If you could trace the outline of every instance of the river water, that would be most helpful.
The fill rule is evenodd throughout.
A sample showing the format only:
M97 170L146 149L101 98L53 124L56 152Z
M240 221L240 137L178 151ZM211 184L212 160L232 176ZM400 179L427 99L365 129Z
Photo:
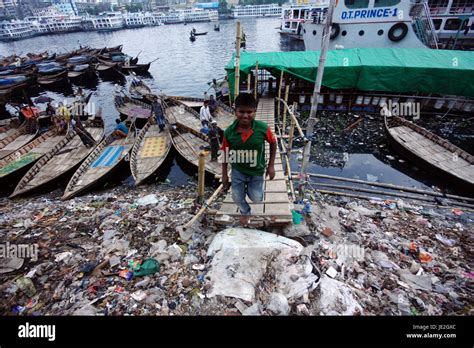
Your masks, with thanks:
M234 49L236 22L232 20L221 21L219 33L213 30L214 23L179 24L166 26L121 30L107 33L87 32L43 36L10 43L0 43L0 55L8 55L15 53L21 55L31 52L63 52L78 48L79 44L94 47L115 46L123 43L123 52L133 56L139 56L139 63L145 63L157 59L150 67L150 75L143 79L156 93L162 92L171 95L202 97L209 87L208 83L214 78L222 78L225 74L224 68L231 58ZM383 156L377 156L371 149L370 142L375 140L367 139L367 147L363 146L349 152L343 166L322 165L313 160L309 170L314 172L423 188L428 188L432 185L442 186L443 184L412 165L403 163L392 150L386 149ZM280 37L277 28L281 25L278 18L241 19L247 39L247 51L291 51L304 50L303 43ZM113 105L113 94L115 81L99 80L82 86L86 93L93 92L92 100L101 108L109 130L118 114ZM160 179L168 178L172 184L183 184L197 172L174 152L161 172ZM52 97L57 101L72 97L75 87L52 92L37 88L28 91L29 96L33 98L43 94ZM197 37L195 42L189 41L189 32L194 26L198 32L208 31L207 35ZM292 160L293 170L298 170L297 159ZM385 160L386 155L395 157L395 160Z

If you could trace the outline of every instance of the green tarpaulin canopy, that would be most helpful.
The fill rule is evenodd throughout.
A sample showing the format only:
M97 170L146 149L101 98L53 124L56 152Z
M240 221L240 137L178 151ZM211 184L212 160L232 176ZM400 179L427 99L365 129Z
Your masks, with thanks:
M355 89L363 91L372 91L402 93L415 93L449 95L474 97L474 52L464 51L419 49L367 48L335 50L328 51L322 85L332 89ZM297 52L272 52L256 53L242 52L240 62L241 80L245 79L247 75L255 66L258 60L259 69L269 70L274 76L278 77L282 70L286 74L312 82L315 81L320 51L299 51ZM233 96L235 80L234 55L226 67L229 78L229 86Z

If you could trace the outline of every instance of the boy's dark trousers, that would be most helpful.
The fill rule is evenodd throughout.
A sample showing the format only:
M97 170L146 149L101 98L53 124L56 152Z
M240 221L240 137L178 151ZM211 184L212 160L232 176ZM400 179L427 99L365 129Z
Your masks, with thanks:
M211 151L211 159L213 160L217 160L219 147L219 139L217 138L212 138L210 139Z

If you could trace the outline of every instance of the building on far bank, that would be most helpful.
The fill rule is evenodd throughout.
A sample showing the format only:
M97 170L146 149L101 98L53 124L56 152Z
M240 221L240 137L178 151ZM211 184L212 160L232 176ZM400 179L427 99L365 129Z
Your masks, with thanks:
M69 15L77 15L79 14L74 0L52 0L52 5L58 9L61 13Z

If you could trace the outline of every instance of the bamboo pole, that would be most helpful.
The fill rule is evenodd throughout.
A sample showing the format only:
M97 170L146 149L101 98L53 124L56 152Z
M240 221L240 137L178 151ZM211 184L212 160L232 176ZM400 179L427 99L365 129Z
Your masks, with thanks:
M357 191L369 193L374 193L380 195L398 197L409 199L417 200L421 201L434 202L435 198L431 197L416 196L400 193L383 191L365 188L333 184L313 183L313 185L318 186L333 188L345 190ZM460 206L468 208L474 208L474 205L470 204L463 203L457 202L448 202L450 203L454 203Z
M289 183L292 199L292 201L295 201L296 199L294 188L291 175L290 160L290 159L287 152L285 144L283 141L281 128L279 127L278 129L280 137L280 144L283 150L280 156L282 155L285 156L286 171L285 176L286 174Z
M283 135L287 134L286 133L286 120L288 109L287 105L288 101L289 93L289 84L287 83L285 87L285 95L284 102L286 106L285 105L283 116L283 122L282 120L283 126Z
M277 114L277 119L280 120L280 116L281 112L280 113L281 101L281 90L283 79L284 73L282 69L280 76L279 86L278 91L278 97Z
M386 188L400 190L404 191L417 193L430 195L445 198L449 198L470 201L474 201L474 198L460 196L448 194L444 194L436 192L427 191L427 190L418 189L391 184L371 182L357 179L345 178L340 177L321 174L308 173L309 176L314 177L326 179L330 179L340 181L352 182L357 183Z
M257 95L258 95L257 91L258 85L258 61L256 61L255 75L254 88L254 98L257 99Z
M241 33L241 24L239 20L236 24L236 48L235 69L235 75L234 96L234 100L238 95L240 91L240 55Z
M198 203L202 203L204 198L205 168L205 161L206 155L203 150L199 153L198 172Z
M183 226L184 229L189 228L205 211L214 200L219 194L222 190L223 189L223 185L221 184L215 191L213 194L200 209L196 215L187 223Z
M251 87L251 75L250 72L247 76L247 93L249 93L250 95Z
M329 41L331 33L332 27L332 21L333 13L335 5L335 0L330 0L329 5L322 41L322 47L321 47L319 63L311 102L310 116L307 125L307 135L312 137L314 125L316 121L316 116L320 93L325 64L326 56L329 46Z
M286 102L282 100L283 105L284 103L285 110L287 110L290 117L295 122L295 126L297 129L301 137L305 138L305 136L303 130L299 124L299 123L294 113L296 111L298 102L294 102L293 105L293 110L292 112L286 103ZM278 99L277 97L276 99Z
M374 197L362 195L345 193L338 192L325 190L320 190L316 189L315 191L324 194L334 195L338 195L348 197L359 198L361 199L372 200L375 198ZM440 208L445 209L452 209L457 208L459 207L450 206L446 206L431 204L423 204L423 206L428 207ZM463 209L462 210L470 212L474 212L474 210L472 209L465 209L467 208Z
M289 133L288 144L287 151L288 157L291 152L293 142L294 138L295 122L294 118L291 118L291 124Z
M300 173L299 178L300 178L299 187L298 198L299 196L299 201L302 201L304 197L305 189L308 177L307 174L307 168L310 156L311 142L310 140L306 140L305 146L304 147L302 164Z

